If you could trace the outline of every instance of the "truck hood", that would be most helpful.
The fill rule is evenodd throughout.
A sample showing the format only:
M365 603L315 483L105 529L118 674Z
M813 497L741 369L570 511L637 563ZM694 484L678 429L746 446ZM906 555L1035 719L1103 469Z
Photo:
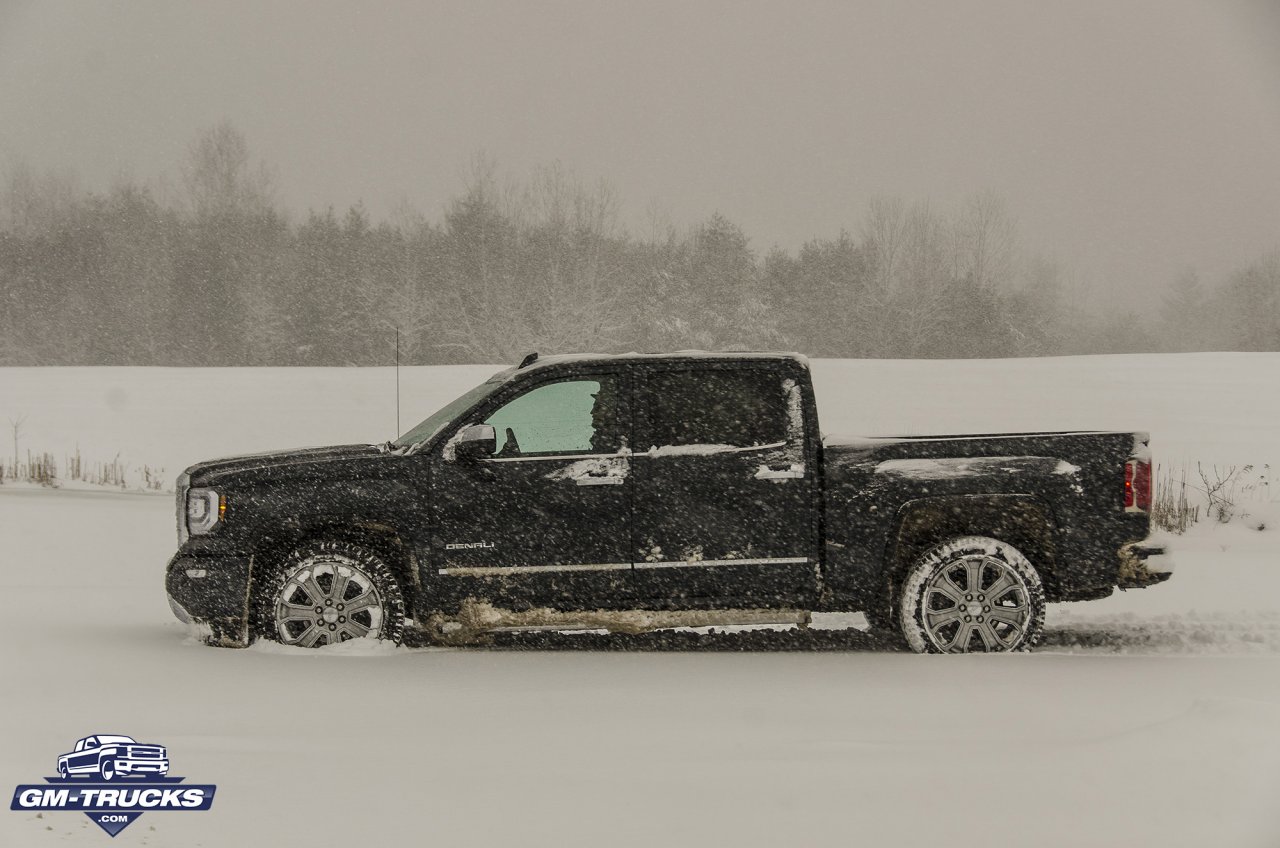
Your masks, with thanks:
M259 475L275 477L303 473L319 466L330 466L336 464L347 464L354 460L387 455L377 445L363 444L352 444L260 453L224 458L196 464L185 470L192 486L208 486L232 476Z

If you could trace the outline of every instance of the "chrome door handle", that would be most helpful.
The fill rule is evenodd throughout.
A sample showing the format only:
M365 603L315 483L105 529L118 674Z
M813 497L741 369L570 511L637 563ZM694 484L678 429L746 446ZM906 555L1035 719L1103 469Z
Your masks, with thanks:
M776 480L799 479L805 477L805 468L803 464L793 463L783 466L771 467L767 465L760 465L754 477L755 479L768 480Z
M626 478L622 476L582 476L574 478L576 485L581 486L616 485L622 485Z

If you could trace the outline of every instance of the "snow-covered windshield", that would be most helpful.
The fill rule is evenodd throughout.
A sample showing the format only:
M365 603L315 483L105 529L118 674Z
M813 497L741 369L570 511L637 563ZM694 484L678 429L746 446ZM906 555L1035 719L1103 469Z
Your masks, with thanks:
M396 447L406 447L420 443L431 437L460 414L499 388L510 376L511 370L506 370L495 375L485 382L472 389L434 413L393 442Z

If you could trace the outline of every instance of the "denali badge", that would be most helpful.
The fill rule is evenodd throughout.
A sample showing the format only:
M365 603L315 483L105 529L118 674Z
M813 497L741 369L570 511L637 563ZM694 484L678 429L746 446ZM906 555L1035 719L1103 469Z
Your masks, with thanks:
M445 550L485 549L491 549L496 547L495 543L482 541L471 543L449 543L445 545Z

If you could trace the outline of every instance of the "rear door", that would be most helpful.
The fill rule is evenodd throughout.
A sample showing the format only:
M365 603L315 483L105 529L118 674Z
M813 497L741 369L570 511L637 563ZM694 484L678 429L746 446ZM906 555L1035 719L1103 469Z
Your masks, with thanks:
M633 462L635 483L634 532L635 578L639 595L663 606L790 606L812 597L817 585L816 470L809 459L815 447L806 443L804 382L773 363L675 363L653 363L643 374L637 417L637 449Z
M534 377L497 396L456 429L481 422L495 427L498 447L493 455L475 462L456 461L445 446L432 474L432 507L431 558L435 566L434 582L443 594L457 598L474 597L506 603L524 601L568 607L602 603L629 590L632 485L630 449L631 433L630 375L620 368Z
M69 769L81 769L88 768L96 770L99 757L99 745L96 737L89 737L76 744L75 756L67 758Z

